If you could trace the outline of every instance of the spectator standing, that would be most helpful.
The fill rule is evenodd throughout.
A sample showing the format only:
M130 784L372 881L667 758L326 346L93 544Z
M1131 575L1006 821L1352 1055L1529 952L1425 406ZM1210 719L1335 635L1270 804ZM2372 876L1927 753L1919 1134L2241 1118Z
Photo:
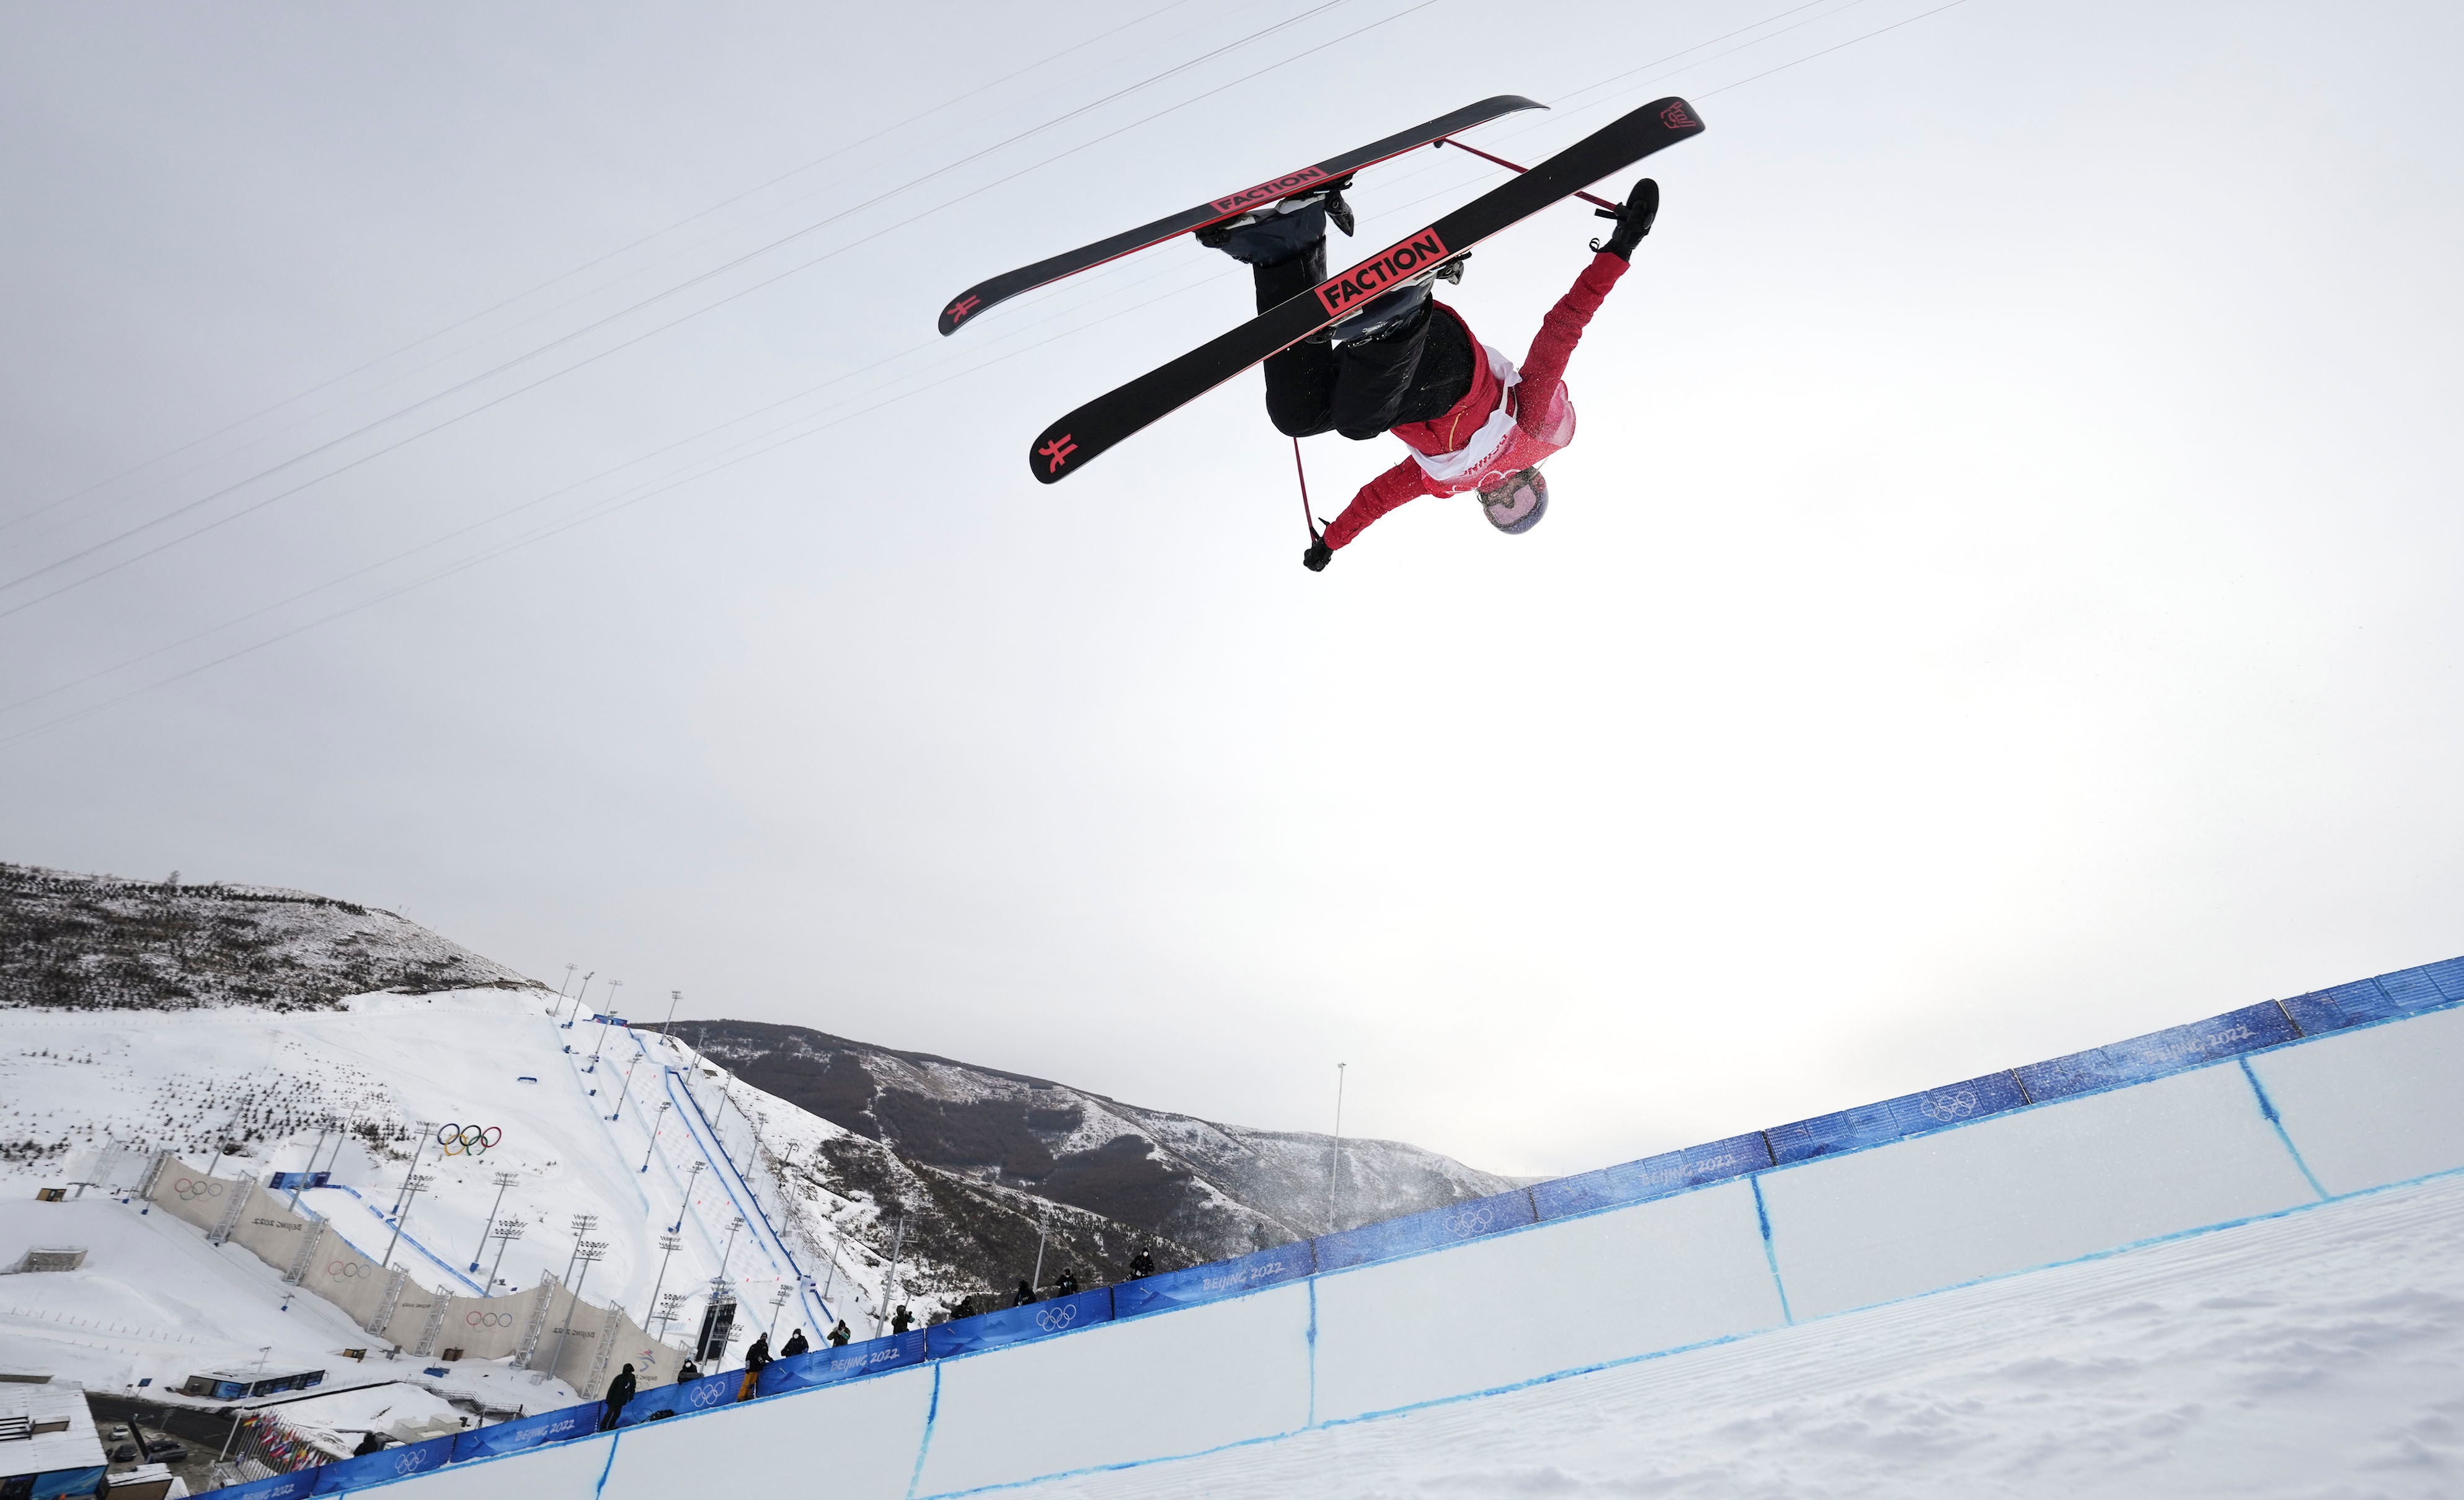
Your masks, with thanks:
M1147 1248L1141 1247L1130 1262L1130 1270L1132 1279L1140 1279L1152 1276L1155 1273L1155 1266L1153 1256Z
M700 1379L703 1374L694 1359L687 1358L679 1367L676 1379L678 1384Z
M914 1320L909 1308L902 1303L896 1307L891 1322L892 1335L902 1335L909 1331Z
M745 1357L745 1372L737 1399L740 1402L753 1398L760 1371L772 1360L767 1333L757 1336L748 1348Z
M843 1317L838 1322L828 1336L828 1342L834 1347L844 1347L851 1340L851 1333Z
M1072 1269L1066 1268L1058 1272L1053 1281L1053 1295L1058 1296L1067 1296L1074 1294L1082 1289Z
M626 1405L635 1395L638 1383L633 1364L626 1363L619 1374L609 1382L599 1430L604 1432L616 1428Z
M780 1357L791 1357L807 1353L810 1346L801 1328L797 1328L792 1333L790 1338L781 1347Z
M1013 1296L1012 1307L1019 1307L1032 1304L1042 1300L1027 1280L1020 1279Z

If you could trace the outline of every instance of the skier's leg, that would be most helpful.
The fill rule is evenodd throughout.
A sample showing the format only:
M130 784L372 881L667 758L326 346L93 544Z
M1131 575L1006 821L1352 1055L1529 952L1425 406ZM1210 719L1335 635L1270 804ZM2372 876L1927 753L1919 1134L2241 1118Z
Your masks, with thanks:
M1256 215L1222 229L1199 232L1200 240L1251 266L1258 311L1262 313L1314 287L1325 276L1327 205L1313 200L1291 211ZM1331 398L1336 384L1336 364L1331 350L1323 338L1305 341L1265 361L1267 414L1279 431L1296 437L1323 432L1332 428Z
M1331 423L1347 439L1365 440L1378 436L1396 425L1420 362L1433 313L1425 299L1404 319L1388 324L1373 336L1341 343L1332 351L1336 367L1331 397Z

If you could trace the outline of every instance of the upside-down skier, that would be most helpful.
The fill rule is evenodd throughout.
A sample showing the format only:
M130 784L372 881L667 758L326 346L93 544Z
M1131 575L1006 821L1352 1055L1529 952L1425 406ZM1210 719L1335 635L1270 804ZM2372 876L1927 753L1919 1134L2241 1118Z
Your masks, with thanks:
M1460 313L1433 297L1436 279L1461 280L1462 257L1376 297L1358 310L1265 361L1267 411L1277 430L1295 438L1332 430L1358 441L1391 430L1414 452L1363 488L1305 551L1304 565L1316 572L1373 521L1419 496L1477 493L1488 523L1508 535L1529 532L1545 515L1549 493L1538 465L1573 441L1576 418L1562 376L1582 334L1652 225L1660 202L1657 183L1644 177L1617 210L1615 232L1592 244L1594 258L1546 317L1521 366L1478 341ZM1251 266L1260 312L1308 293L1326 278L1326 227L1331 217L1349 233L1352 218L1339 182L1199 232L1200 240Z

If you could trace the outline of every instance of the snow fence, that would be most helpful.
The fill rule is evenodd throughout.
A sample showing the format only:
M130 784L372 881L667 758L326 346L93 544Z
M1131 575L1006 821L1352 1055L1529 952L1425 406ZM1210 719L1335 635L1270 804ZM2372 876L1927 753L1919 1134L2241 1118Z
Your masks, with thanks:
M2078 1054L1220 1263L773 1363L743 1401L741 1372L641 1392L613 1432L598 1433L598 1404L334 1466L221 1492L235 1500L265 1500L387 1483L435 1487L437 1500L665 1500L711 1483L825 1487L844 1500L913 1500L1157 1462L1500 1392L1877 1304L2271 1216L2464 1167L2464 959L2266 1004ZM1474 1286L1551 1289L1550 1306L1581 1308L1580 1317L1502 1316L1473 1331L1442 1312Z

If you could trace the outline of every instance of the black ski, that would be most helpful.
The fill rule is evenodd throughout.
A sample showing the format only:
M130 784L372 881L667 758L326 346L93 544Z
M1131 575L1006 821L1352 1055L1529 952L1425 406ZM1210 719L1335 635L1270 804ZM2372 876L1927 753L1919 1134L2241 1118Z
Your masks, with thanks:
M1123 440L1206 391L1309 336L1382 292L1455 255L1541 210L1705 128L1687 101L1668 97L1638 109L1366 260L1158 368L1077 408L1040 433L1027 457L1038 481L1055 483Z
M1186 232L1190 232L1318 184L1333 182L1366 167L1510 113L1548 107L1519 96L1499 96L1483 100L1367 145L1149 224L997 276L968 289L947 303L938 318L938 331L946 337L972 317L1006 299Z

